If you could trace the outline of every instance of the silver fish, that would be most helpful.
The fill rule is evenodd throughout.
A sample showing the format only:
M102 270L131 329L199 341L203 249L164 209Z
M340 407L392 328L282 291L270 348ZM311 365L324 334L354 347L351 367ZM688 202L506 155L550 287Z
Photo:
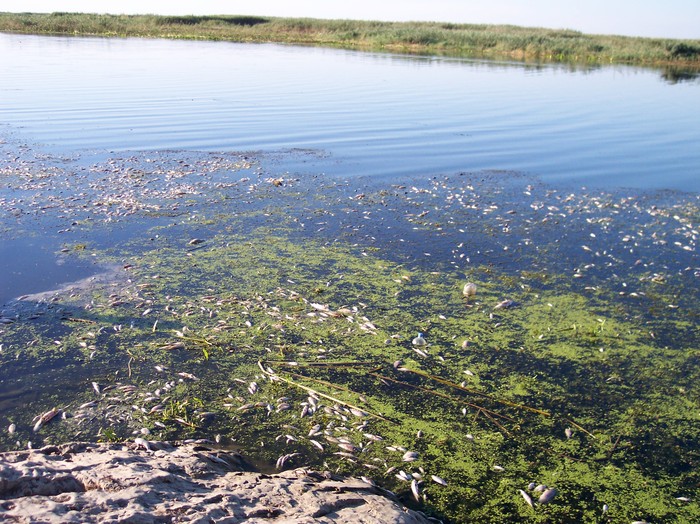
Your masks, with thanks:
M418 485L418 482L414 478L411 482L411 490L414 497L417 502L420 502L420 493Z
M557 490L553 488L548 488L542 493L538 499L538 503L543 504L550 502L554 499L557 494Z
M534 507L533 504L531 497L524 491L524 490L520 489L518 491L526 502L530 507Z
M431 478L434 482L443 486L447 486L447 482L443 479L442 478L435 475L431 475Z

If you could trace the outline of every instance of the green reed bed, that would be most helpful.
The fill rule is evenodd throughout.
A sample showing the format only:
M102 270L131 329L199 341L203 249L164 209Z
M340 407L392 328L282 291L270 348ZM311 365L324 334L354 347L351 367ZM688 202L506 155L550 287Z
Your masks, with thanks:
M113 15L58 13L45 14L23 13L0 13L0 31L46 34L65 34L219 40L239 42L273 42L337 47L341 48L479 58L509 59L582 63L622 63L648 65L700 66L700 41L585 34L574 30L519 27L507 25L458 24L430 22L389 22L243 16L189 16Z

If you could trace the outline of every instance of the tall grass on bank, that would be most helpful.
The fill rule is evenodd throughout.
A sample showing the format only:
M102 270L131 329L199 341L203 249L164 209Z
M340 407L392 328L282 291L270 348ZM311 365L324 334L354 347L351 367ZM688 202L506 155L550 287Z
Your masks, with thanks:
M57 12L49 14L16 13L0 13L0 31L45 34L62 34L219 40L239 42L270 42L325 46L352 49L481 58L491 58L582 63L622 63L644 65L666 65L700 67L700 40L684 40L583 34L578 31L498 25L457 24L430 22L388 22L242 16L175 16L78 14Z

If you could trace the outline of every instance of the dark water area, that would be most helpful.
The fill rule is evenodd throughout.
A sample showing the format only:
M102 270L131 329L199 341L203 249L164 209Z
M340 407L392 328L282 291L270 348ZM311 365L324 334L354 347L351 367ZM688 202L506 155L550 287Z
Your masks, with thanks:
M45 238L5 238L0 245L0 257L3 261L3 271L0 277L0 305L4 304L25 294L37 293L51 289L63 284L85 278L100 271L100 267L55 249L56 243L53 247L47 243Z

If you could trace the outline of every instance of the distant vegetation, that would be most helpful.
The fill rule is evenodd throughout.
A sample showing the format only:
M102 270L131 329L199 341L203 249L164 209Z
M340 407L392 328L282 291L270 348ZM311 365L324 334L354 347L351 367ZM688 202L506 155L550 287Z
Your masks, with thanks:
M388 22L242 16L176 16L130 15L0 13L0 31L45 34L62 34L218 40L241 42L273 42L364 50L464 57L525 60L529 61L587 63L617 63L700 67L700 40L684 40L584 34L573 30L530 28L507 25L486 25L427 22Z

